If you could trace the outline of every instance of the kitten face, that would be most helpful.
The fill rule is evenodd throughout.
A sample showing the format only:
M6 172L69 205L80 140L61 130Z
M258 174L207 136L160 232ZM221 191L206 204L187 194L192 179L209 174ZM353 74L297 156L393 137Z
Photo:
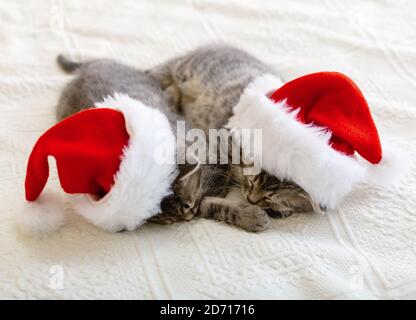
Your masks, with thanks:
M202 200L206 197L217 197L224 198L229 191L229 170L227 165L221 165L217 166L211 165L198 165L198 166L186 164L181 166L181 172L180 177L174 184L173 189L174 193L181 202L182 208L182 212L186 215L197 214Z
M324 212L326 208L323 208L313 202L307 192L305 191L294 183L289 181L283 181L269 174L263 170L258 175L244 175L241 166L237 166L237 169L243 194L247 201L262 208L271 216L286 216L295 212Z

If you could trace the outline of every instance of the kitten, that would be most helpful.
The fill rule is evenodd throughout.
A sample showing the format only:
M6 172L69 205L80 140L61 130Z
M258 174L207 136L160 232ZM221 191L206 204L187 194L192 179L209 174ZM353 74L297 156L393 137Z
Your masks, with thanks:
M314 210L309 196L296 184L286 181L282 181L264 171L257 175L247 176L243 174L244 165L236 165L232 164L222 165L204 164L190 174L185 174L184 179L178 177L174 184L174 194L162 202L162 214L152 217L149 221L161 224L168 224L184 220L190 220L196 217L208 218L226 222L239 227L247 231L256 232L266 229L270 223L270 218L281 218L286 217L295 212L310 212ZM247 201L227 197L234 191L242 192ZM180 207L171 204L173 203L181 203Z
M72 61L59 54L57 61L60 67L68 73L76 72L77 76L64 89L59 100L56 110L58 120L61 120L69 116L86 108L91 108L96 102L102 102L104 98L117 92L124 93L148 106L157 108L166 115L172 126L176 128L177 121L183 119L179 115L171 111L172 107L168 105L167 95L162 91L159 83L151 76L140 71L114 61L110 59L104 59L94 60L83 63L77 63Z
M249 83L257 77L271 72L271 68L244 51L231 47L220 45L212 45L199 48L183 56L175 58L148 71L152 75L161 83L162 87L169 95L173 111L184 116L191 126L204 130L207 135L209 128L219 129L225 125L232 114L233 107L238 103L240 96ZM243 165L230 165L232 179L249 203L254 204L265 210L271 217L285 217L295 212L322 212L326 210L312 201L309 195L300 187L289 181L282 181L262 170L258 175L250 176L244 175L242 171ZM240 207L240 203L236 202L233 207Z
M161 213L147 221L165 224L177 221L189 220L197 216L228 222L249 231L261 231L268 225L268 216L257 205L245 204L238 207L228 203L224 198L228 192L231 181L228 165L203 165L196 167L189 164L178 164L179 173L172 186L173 194L163 199L161 203ZM75 63L59 55L58 62L62 69L69 73L76 72L78 76L70 82L63 91L59 100L56 110L59 121L75 113L92 106L97 102L101 102L106 96L119 92L127 94L131 97L141 101L147 105L155 107L166 115L172 126L172 131L176 132L177 121L183 120L182 116L173 112L173 107L168 104L167 93L163 92L159 83L150 75L108 59L96 60L84 63ZM181 142L183 137L177 137ZM186 130L190 130L189 124Z
M237 185L231 172L230 165L220 165L204 164L199 166L196 170L182 177L178 177L174 184L174 194L162 201L162 213L149 219L149 221L161 224L168 224L183 220L190 220L196 217L207 218L225 222L239 227L247 231L256 232L266 229L270 222L269 217L266 212L257 205L241 201L230 200L226 198L232 188ZM173 205L171 203L181 203L181 207Z

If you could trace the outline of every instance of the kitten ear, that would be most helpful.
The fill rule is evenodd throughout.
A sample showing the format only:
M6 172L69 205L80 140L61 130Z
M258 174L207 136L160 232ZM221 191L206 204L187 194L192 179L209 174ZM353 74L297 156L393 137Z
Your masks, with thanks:
M188 163L182 164L180 166L181 175L183 176L187 174L193 170L198 164L191 164L187 162Z
M180 181L185 181L199 169L200 165L200 163L194 164L187 163L179 165L180 171L180 173L178 177Z

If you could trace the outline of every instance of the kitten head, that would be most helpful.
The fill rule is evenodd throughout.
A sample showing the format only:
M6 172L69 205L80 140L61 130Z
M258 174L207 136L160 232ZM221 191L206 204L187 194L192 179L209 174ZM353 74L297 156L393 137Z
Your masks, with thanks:
M243 166L234 166L234 176L237 176L244 196L250 203L255 204L264 209L270 216L285 216L295 212L299 213L304 212L317 212L321 213L325 212L325 208L320 206L312 201L308 193L294 183L289 181L281 180L263 170L258 175L243 175Z
M228 170L229 170L227 165L192 165L186 164L180 166L180 175L173 187L174 194L181 199L182 205L182 209L185 215L188 213L191 214L196 214L199 209L200 203L206 196L214 196L225 197L229 190L228 184L229 180Z

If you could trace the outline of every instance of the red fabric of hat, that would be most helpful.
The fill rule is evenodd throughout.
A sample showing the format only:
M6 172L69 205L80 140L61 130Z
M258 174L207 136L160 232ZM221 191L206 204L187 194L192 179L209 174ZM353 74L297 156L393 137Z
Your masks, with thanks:
M355 83L349 78L341 73L333 72L320 72L301 77L287 83L273 93L270 97L273 101L277 102L285 100L288 106L299 111L298 116L298 120L304 123L310 123L322 127L327 128L331 131L332 135L330 142L333 148L347 155L351 155L356 151L364 158L372 164L376 164L380 162L382 158L382 150L377 130L373 120L367 103L362 93Z
M147 105L122 93L114 93L114 95L105 97L102 102L95 104L95 108L79 112L53 126L38 139L30 155L27 167L25 186L27 200L16 214L17 224L20 230L25 234L42 236L56 230L64 225L67 212L64 198L71 206L73 211L103 230L114 232L122 230L135 230L149 218L160 213L160 202L171 193L171 186L177 175L175 156L176 141L169 121L165 115L156 108ZM43 191L49 175L48 156L55 157L60 184L68 196L63 197L52 189ZM162 142L165 153L162 159L154 148Z
M120 112L112 109L102 108L98 109L91 109L77 113L52 127L39 138L29 158L25 183L26 199L35 202L45 186L49 175L48 156L53 156L56 160L60 183L66 193L84 193L94 195L99 198L108 193L114 182L114 176L120 165L123 148L128 144L129 136L126 130L124 115Z

